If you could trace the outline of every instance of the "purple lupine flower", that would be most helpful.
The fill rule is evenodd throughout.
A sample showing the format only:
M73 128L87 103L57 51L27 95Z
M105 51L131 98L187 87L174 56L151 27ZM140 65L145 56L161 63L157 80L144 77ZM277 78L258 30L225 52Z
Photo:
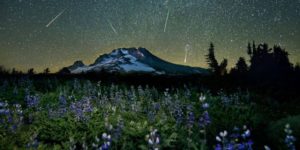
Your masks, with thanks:
M62 106L66 106L67 102L67 100L65 96L64 95L60 95L59 98L59 104Z
M226 150L234 150L234 145L232 143L228 143L226 146Z
M194 124L195 120L195 116L193 112L188 112L187 125L189 128L192 128Z
M205 110L209 108L209 104L206 102L204 101L206 101L206 97L202 94L201 95L199 98L199 100L203 109Z
M82 98L84 99L74 102L73 101L69 107L69 110L73 113L77 121L83 120L87 120L88 118L87 113L91 113L93 111L93 107L91 103L89 98Z
M205 125L207 125L211 123L211 121L208 111L205 111L203 114L204 121Z
M13 119L12 115L9 115L8 118L7 122L9 123L13 123Z
M3 107L7 107L8 105L9 104L5 101L6 102L1 102L0 100L0 108Z
M112 139L110 134L104 133L102 135L102 140L104 141L102 145L101 145L99 149L102 150L108 150L111 146Z
M5 128L9 128L9 125L12 120L10 119L12 118L10 109L7 107L9 106L7 102L0 102L0 121L2 125L3 123Z
M160 109L160 104L158 103L153 103L153 108L154 106L155 111L159 111Z
M285 139L285 143L288 149L291 150L296 150L296 148L294 144L296 140L296 138L292 135L292 131L289 124L286 124L285 127L284 132L285 130L286 135Z
M93 107L89 98L85 98L83 101L83 111L86 112L92 112L93 111Z
M246 148L244 144L237 144L237 149L240 150L245 150Z
M99 149L102 150L108 150L110 145L106 144L108 143L103 143Z
M253 141L250 138L250 130L245 126L244 125L243 130L244 130L242 134L238 133L240 132L240 129L238 127L234 127L233 131L234 133L229 136L226 135L228 135L227 131L221 132L220 132L219 136L216 136L216 139L219 145L221 145L223 150L230 150L235 148L239 150L252 150Z
M249 137L250 137L250 130L248 129L246 130L245 130L243 134L241 136L245 139Z
M215 150L222 150L222 148L220 144L217 144L215 148Z
M209 104L207 103L203 103L202 106L203 109L208 109L209 108Z
M74 115L76 120L79 121L83 119L84 118L83 114L84 115L81 108L80 109L80 105L79 107L78 104L74 102L72 102L70 106L70 110Z
M17 125L16 124L12 124L11 126L11 130L14 134L15 133L17 129Z
M10 108L7 102L3 103L1 101L0 103L2 103L0 107L0 117L1 123L3 123L5 128L12 132L13 133L15 133L18 127L23 124L23 112L20 104L15 104L11 105L14 107Z
M235 141L239 141L238 140L240 137L240 132L239 134L240 130L239 128L235 126L233 129L233 132L230 136L230 138L234 139Z
M36 108L38 106L39 102L39 98L36 96L26 95L25 97L25 101L27 105L28 108Z
M248 147L252 147L252 146L254 143L250 138L247 142Z
M182 123L184 118L183 119L184 114L181 108L180 107L176 107L178 108L175 108L174 116L176 121L177 126L178 125Z
M10 110L8 109L0 109L0 115L6 115L10 114Z
M211 123L211 120L208 112L206 111L205 110L201 116L200 115L199 122L199 127L202 128L203 128Z

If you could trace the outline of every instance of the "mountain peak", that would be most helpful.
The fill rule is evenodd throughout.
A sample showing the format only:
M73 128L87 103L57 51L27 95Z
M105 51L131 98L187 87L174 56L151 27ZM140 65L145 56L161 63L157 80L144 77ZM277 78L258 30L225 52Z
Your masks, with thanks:
M74 64L68 67L69 70L74 70L81 67L84 67L86 65L80 60L76 61L73 63Z
M147 49L139 47L140 48L131 47L133 48L120 48L113 50L111 54L114 55L114 54L117 55L119 54L124 55L129 55L127 54L134 56L138 58L140 58L144 57L144 53L148 52L149 54L149 51Z
M184 75L189 74L207 74L207 70L205 69L186 66L174 64L163 60L153 54L145 48L140 47L138 48L133 47L131 48L120 48L112 50L110 53L101 55L96 59L94 63L88 66L84 65L82 61L76 61L73 65L68 67L71 73L75 73L76 74L80 73L99 72L103 71L108 72L128 73L139 72L154 74Z
M75 61L73 65L79 66L80 67L84 66L84 63L80 60L76 61Z

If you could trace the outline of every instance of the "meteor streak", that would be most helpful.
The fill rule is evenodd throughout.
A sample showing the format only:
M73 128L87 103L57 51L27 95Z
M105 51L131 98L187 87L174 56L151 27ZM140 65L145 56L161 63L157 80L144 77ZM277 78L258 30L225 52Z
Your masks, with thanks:
M64 13L66 9L65 9L62 11L49 22L46 26L47 28L59 17Z
M167 26L169 15L170 11L169 13L169 8L168 11L165 22L164 31L165 33L166 31Z
M185 47L185 54L184 63L188 62L187 61L188 54L191 49L191 47L188 43Z
M114 33L118 35L117 31L116 30L112 24L109 20L107 20L110 26Z
M187 57L188 51L185 51L185 54L184 63L188 62L187 61Z

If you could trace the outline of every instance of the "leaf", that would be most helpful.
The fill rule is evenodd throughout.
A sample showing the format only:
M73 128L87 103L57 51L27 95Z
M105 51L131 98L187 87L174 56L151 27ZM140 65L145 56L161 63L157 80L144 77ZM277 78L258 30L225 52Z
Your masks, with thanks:
M145 145L139 145L138 148L142 150L147 150L149 148Z
M178 134L174 132L165 140L165 145L167 146L171 146L172 143L175 143L178 136Z

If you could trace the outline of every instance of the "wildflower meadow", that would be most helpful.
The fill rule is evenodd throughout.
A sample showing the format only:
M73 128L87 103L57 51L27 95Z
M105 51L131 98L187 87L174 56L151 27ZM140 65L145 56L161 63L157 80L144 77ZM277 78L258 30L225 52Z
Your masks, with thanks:
M46 83L48 88L37 88L35 81L26 78L15 80L3 80L1 84L0 115L0 149L93 149L97 150L120 149L142 149L146 150L175 149L187 149L204 150L208 149L223 150L282 149L295 150L298 138L294 135L299 135L299 128L295 128L300 117L295 115L293 119L287 119L276 123L274 113L262 106L256 104L253 100L254 96L247 92L237 91L228 95L223 91L213 94L207 90L197 90L189 87L159 89L147 86L132 86L109 84L104 84L100 81L96 82L76 79L64 81L52 80ZM276 131L280 136L271 135Z

